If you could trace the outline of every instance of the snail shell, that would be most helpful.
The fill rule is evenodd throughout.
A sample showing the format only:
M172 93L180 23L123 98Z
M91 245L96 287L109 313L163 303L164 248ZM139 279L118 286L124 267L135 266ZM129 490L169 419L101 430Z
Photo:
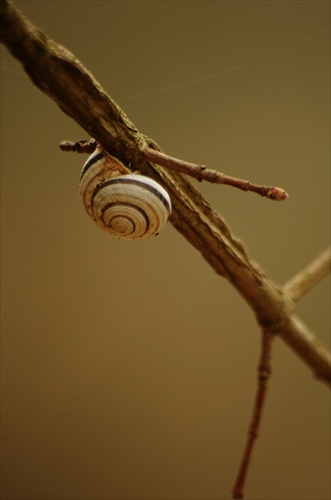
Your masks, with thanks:
M80 191L86 211L95 223L105 231L119 238L130 239L142 239L150 237L158 233L165 226L171 213L171 202L168 194L163 187L153 180L146 176L134 174L117 159L105 153L99 146L85 163L81 173L80 182Z

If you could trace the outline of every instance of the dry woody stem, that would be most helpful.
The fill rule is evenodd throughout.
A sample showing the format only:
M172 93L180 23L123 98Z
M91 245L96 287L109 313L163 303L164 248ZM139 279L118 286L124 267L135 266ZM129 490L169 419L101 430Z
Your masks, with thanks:
M157 151L148 147L142 150L142 157L153 162L158 165L186 174L196 179L200 182L204 180L212 183L228 185L242 190L254 192L262 196L275 201L281 201L288 198L288 194L281 188L270 186L261 186L253 184L245 180L229 176L215 170L209 170L203 165L196 165L170 156L160 151L160 148L153 141L153 147L158 149ZM89 153L93 152L96 146L96 140L87 141L81 140L76 142L68 141L63 141L58 145L62 150L68 152Z
M251 421L249 428L246 444L237 477L232 492L232 499L240 499L244 498L244 488L247 477L248 468L251 461L253 449L258 436L263 409L264 409L269 380L271 373L271 352L274 336L267 331L262 333L261 353L258 371L258 382L254 406Z
M284 285L283 290L291 301L296 302L301 298L322 279L330 273L331 269L331 248L329 247L319 255L305 268L300 271L294 276Z
M204 180L212 183L228 185L245 191L250 191L259 194L259 195L275 201L281 201L288 198L288 194L281 188L270 186L261 186L253 184L248 181L229 176L215 170L208 169L203 165L197 165L181 160L174 158L159 151L150 148L146 148L143 152L143 157L159 165L179 171L196 179L200 182Z

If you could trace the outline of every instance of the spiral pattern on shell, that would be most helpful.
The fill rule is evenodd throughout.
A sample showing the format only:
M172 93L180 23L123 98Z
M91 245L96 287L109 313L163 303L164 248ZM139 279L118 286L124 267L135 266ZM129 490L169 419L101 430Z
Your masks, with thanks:
M171 202L168 193L155 181L146 176L134 174L117 159L107 154L99 147L87 160L81 173L80 182L80 191L85 208L91 219L97 223L100 228L118 238L131 239L144 239L159 233L166 224L171 213Z

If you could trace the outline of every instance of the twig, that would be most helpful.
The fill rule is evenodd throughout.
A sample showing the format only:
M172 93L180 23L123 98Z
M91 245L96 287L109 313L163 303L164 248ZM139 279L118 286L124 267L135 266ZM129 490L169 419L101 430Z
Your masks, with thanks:
M314 259L311 263L285 283L283 287L283 292L292 302L296 302L304 296L309 291L331 271L331 248L329 247Z
M275 201L281 201L287 199L288 195L283 189L275 187L255 185L245 180L229 176L217 171L208 169L203 165L198 165L174 158L162 152L149 148L144 148L142 151L142 157L157 164L185 174L197 179L200 183L203 180L213 183L229 185L244 191L251 191ZM97 144L95 140L91 139L90 141L81 140L76 142L66 141L62 141L59 145L60 149L67 152L69 151L81 153L89 153L93 152ZM157 146L154 142L147 138L147 140L155 146Z
M254 192L262 196L275 201L281 201L288 198L288 194L281 188L269 186L261 186L253 184L248 181L226 175L218 171L206 169L206 166L193 164L179 159L174 158L160 151L149 148L145 148L141 153L144 158L157 164L180 172L190 176L200 181L204 180L213 183L229 185L242 190Z
M258 371L258 383L253 412L251 422L249 428L247 440L239 470L232 492L232 499L240 499L244 498L244 488L247 476L248 468L251 461L254 445L258 436L262 413L264 406L266 394L268 388L268 384L271 372L271 351L274 335L267 331L262 331L262 337L260 361Z

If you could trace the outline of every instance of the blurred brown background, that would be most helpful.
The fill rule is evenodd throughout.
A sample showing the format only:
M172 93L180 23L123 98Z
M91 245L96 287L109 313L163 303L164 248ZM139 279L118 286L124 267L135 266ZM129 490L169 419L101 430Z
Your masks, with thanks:
M250 308L225 280L217 276L201 257L169 224L157 238L139 242L118 241L100 230L87 217L78 194L79 172L86 157L60 152L58 142L88 136L47 97L35 88L6 49L1 48L2 274L2 486L5 499L228 499L239 464L254 397L260 335ZM168 154L259 183L281 185L291 194L289 200L279 204L226 187L198 184L206 199L220 212L254 258L276 282L283 283L327 246L329 239L329 68L329 1L207 2L26 1L14 2L38 26L67 47L91 70L107 92L116 99L140 131L155 139ZM260 436L249 476L247 499L330 499L330 399L327 387L313 379L309 369L279 340L274 352L272 381ZM297 312L324 345L329 343L329 282L325 280L301 301Z

